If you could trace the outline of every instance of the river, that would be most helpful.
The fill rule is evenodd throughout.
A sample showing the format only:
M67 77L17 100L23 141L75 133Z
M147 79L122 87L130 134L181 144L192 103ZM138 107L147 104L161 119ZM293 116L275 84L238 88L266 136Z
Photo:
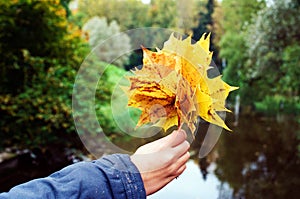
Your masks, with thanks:
M300 180L299 137L300 132L299 125L291 119L286 118L280 122L274 119L259 117L244 117L239 117L239 123L235 125L231 125L233 132L223 131L215 147L205 158L199 159L197 154L199 150L200 144L196 141L192 144L191 151L193 155L187 164L187 168L183 174L160 191L147 198L152 199L236 199L254 199L258 198L273 199L282 199L284 198L295 199L300 197ZM235 123L229 121L229 125Z
M299 126L292 117L279 117L279 120L263 117L257 117L243 116L239 118L239 122L235 123L232 115L226 118L229 125L233 132L223 131L219 139L216 144L208 155L199 159L199 152L205 133L205 123L204 128L200 128L190 150L191 154L191 158L187 164L187 168L184 173L161 190L147 198L152 199L254 199L258 198L271 199L298 199L300 196L300 130ZM15 176L4 179L6 186L2 187L2 191L8 190L9 186L11 186L33 178L49 175L52 171L42 163L36 164L30 159L31 155L27 154L30 161L24 160L27 164L27 167L19 159L18 162L23 166L16 171L10 170L11 174L3 173L2 176ZM145 139L134 141L124 141L121 143L135 147L145 143ZM59 166L62 167L68 163L66 161ZM38 171L43 173L34 174ZM58 156L53 154L51 157ZM22 178L26 174L26 178Z

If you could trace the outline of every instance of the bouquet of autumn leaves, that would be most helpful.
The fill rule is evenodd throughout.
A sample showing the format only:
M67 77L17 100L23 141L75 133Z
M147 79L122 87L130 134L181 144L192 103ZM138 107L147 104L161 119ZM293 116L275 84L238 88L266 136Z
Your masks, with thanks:
M230 131L222 119L217 113L219 111L229 111L225 106L225 100L230 92L238 88L232 87L223 81L220 76L213 78L208 78L207 71L211 68L210 65L212 58L212 52L209 51L209 44L210 34L205 39L205 34L197 43L191 44L191 36L185 39L177 38L172 34L161 50L157 48L157 52L153 52L143 47L143 65L142 69L135 69L132 76L127 77L130 82L130 86L125 88L128 98L128 106L137 108L141 110L141 114L136 127L146 124L151 124L161 127L165 130L176 125L180 128L182 124L186 123L191 132L195 132L197 120L198 116L210 123L220 126Z

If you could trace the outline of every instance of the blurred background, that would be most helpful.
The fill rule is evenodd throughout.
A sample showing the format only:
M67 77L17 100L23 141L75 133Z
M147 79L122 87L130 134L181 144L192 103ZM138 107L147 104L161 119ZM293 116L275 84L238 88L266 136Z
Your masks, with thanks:
M129 51L137 35L129 35L123 32L133 28L149 27L166 28L188 35L197 41L204 32L211 32L211 49L214 53L213 59L222 75L223 80L240 89L230 94L227 105L234 112L226 117L227 123L234 133L223 131L218 143L207 157L199 159L198 152L205 135L200 128L191 150L192 157L187 170L180 178L149 198L248 198L300 198L300 97L300 0L294 0L77 0L73 1L67 0L40 1L36 0L0 0L0 174L0 191L7 191L14 185L39 177L43 177L67 165L80 161L94 158L83 146L76 132L72 114L72 92L77 71L84 59L93 48L113 35L119 34L114 45L102 46L97 54L97 64L106 66L108 61L125 51ZM101 126L111 140L121 145L131 142L133 152L136 147L149 141L145 139L134 139L122 133L113 119L110 106L110 101L115 83L125 72L143 63L141 50L137 49L121 57L113 62L103 75L97 89L95 109ZM151 41L154 46L161 46L159 31Z

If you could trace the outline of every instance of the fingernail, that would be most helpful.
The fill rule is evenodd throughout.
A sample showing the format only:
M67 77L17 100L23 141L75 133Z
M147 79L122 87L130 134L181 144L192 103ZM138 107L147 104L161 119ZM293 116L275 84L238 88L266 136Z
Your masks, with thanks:
M177 135L181 135L184 136L185 139L187 136L186 132L182 129L180 129L177 131Z

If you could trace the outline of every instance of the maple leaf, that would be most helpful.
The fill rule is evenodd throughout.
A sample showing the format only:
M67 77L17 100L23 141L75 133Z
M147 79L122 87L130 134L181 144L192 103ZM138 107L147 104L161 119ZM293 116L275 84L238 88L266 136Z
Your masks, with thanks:
M209 51L209 44L210 34L206 37L203 35L199 41L191 45L191 36L183 40L177 38L172 34L169 39L164 44L163 49L157 49L157 52L153 52L143 47L143 65L142 69L136 69L132 71L134 75L127 77L131 85L124 89L128 96L128 106L139 108L142 112L136 127L149 123L162 127L165 130L175 125L180 126L185 122L192 132L195 132L197 117L199 116L206 121L230 130L221 118L217 113L219 111L231 111L225 108L225 100L230 92L238 88L236 87L231 87L222 80L220 76L210 79L206 72L211 68L210 65L212 58L212 52Z

